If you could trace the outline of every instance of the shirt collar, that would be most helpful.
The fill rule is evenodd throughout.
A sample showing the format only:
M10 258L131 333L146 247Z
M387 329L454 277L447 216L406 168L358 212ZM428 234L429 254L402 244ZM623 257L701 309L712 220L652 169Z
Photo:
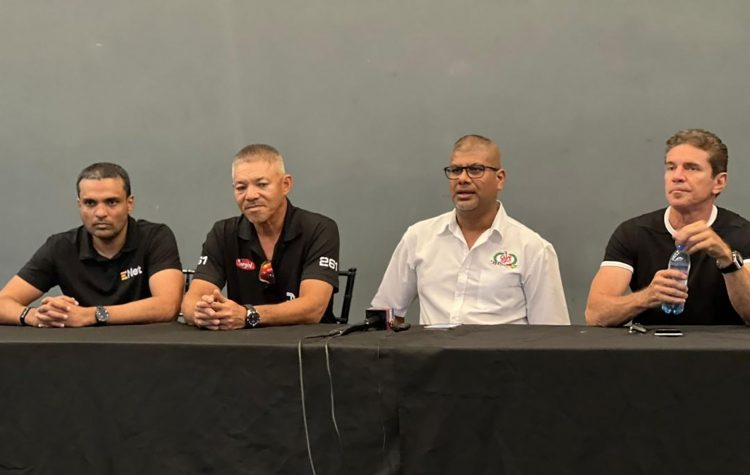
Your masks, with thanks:
M673 227L669 221L669 215L672 207L668 206L665 211L664 216L664 224L670 235L674 236L676 231ZM718 211L717 206L713 204L711 213L708 222L708 226L712 226L715 221L717 217Z
M93 246L93 240L90 233L82 226L78 227L79 255L79 260L110 260L105 257L100 255ZM131 252L137 248L138 240L137 227L136 220L128 215L128 223L126 233L126 240L121 250L111 259L113 259L126 252Z
M287 207L282 232L282 239L284 242L288 242L294 239L301 233L299 221L297 218L296 207L292 205L291 201L287 197ZM243 215L241 218L238 228L238 237L247 241L253 241L257 240L257 232L253 224Z
M496 214L490 227L492 233L496 233L501 237L503 236L503 232L506 228L507 222L507 215L501 202L498 200L497 202L499 206ZM440 234L449 233L457 236L462 235L460 228L457 221L456 212L455 207L447 217L448 218L443 228L441 229Z

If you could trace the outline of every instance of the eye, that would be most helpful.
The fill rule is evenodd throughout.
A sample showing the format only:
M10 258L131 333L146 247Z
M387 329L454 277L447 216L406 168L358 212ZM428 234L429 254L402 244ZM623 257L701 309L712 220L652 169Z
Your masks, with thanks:
M460 175L463 169L462 167L456 166L450 166L452 167L448 167L448 172L453 175Z
M269 184L268 182L260 182L256 184L258 185L257 186L262 189L266 188Z
M483 165L472 165L468 167L467 168L469 173L472 174L480 174L484 172L485 168Z
M88 207L92 207L96 206L96 202L94 200L86 199L83 201L84 206Z
M106 202L108 206L112 207L116 206L119 202L119 200L115 199L108 199Z
M239 184L234 186L234 191L237 193L244 193L247 187L243 184Z

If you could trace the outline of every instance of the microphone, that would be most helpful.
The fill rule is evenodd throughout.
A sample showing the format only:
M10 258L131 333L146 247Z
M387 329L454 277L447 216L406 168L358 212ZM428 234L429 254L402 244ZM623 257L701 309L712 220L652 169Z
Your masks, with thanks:
M340 335L345 335L359 331L366 331L372 328L378 330L385 330L387 327L387 321L388 309L366 309L366 318L364 322L350 326L340 331Z

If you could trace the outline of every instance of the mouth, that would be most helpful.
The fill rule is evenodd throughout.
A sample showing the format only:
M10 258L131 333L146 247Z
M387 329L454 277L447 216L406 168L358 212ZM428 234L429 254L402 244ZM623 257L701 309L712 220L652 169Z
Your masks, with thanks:
M111 227L111 224L106 222L97 222L99 223L94 223L93 227L96 229L107 229Z
M475 194L475 192L466 190L457 191L455 193L455 197L460 200L463 200L472 198Z

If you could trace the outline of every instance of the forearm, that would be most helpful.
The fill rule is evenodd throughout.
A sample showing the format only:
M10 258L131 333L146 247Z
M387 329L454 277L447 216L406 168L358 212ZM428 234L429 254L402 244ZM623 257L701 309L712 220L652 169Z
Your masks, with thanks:
M731 303L736 312L741 316L746 323L750 325L750 266L745 265L738 271L728 274L724 276L728 294Z
M625 323L644 311L654 306L654 302L650 302L647 295L646 289L636 292L620 296L604 295L591 295L588 302L585 312L586 321L588 325L608 327L619 326Z
M254 307L260 316L262 324L265 326L303 324L312 324L319 323L327 307L327 303L322 305L317 299L300 297L299 298L277 304L269 305L259 305Z
M18 302L8 297L2 297L0 300L0 323L12 325L16 325L20 324L19 317L25 306Z
M106 309L110 315L109 324L127 324L146 323L167 322L175 319L179 309L179 299L170 298L165 296L157 297L155 296L121 305L107 306Z

